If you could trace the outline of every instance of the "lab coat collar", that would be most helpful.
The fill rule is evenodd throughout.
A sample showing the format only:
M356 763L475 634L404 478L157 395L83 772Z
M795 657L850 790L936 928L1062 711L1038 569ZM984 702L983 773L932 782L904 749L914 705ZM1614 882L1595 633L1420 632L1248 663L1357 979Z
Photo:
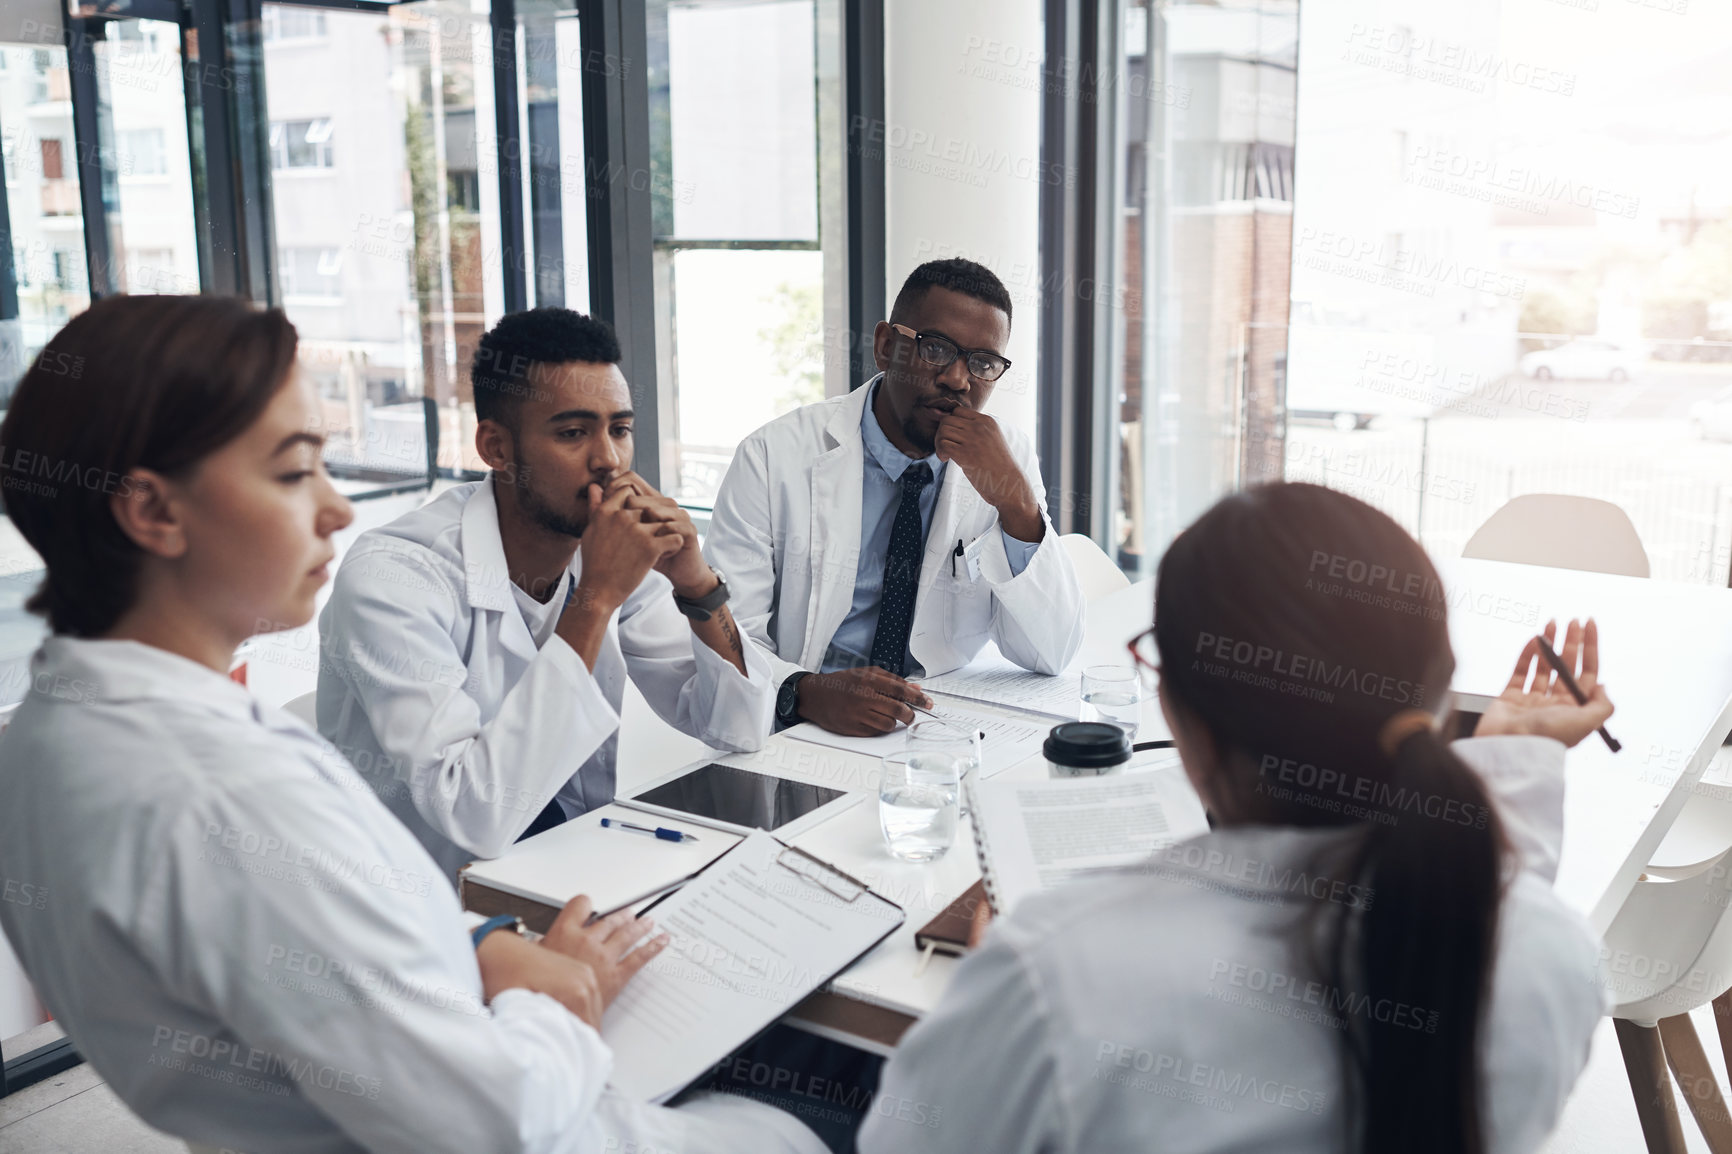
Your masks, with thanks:
M463 509L460 527L460 545L465 573L466 598L472 608L500 611L516 610L499 526L498 509L493 489L492 473L478 484Z
M861 428L864 412L876 386L883 379L883 373L879 373L859 388L842 398L825 426L826 451L845 446L862 443Z
M863 486L864 443L861 431L863 417L874 386L883 378L881 373L846 396L822 403L832 407L823 429L823 451L812 461L808 535L813 591L808 603L801 664L810 669L818 668L829 641L846 616L851 603L858 558Z
M479 483L463 509L460 526L460 545L465 573L466 597L471 608L502 613L499 637L504 647L525 660L531 660L538 654L538 649L514 597L504 551L494 490L494 473ZM568 568L576 575L577 554Z
M257 701L246 687L204 665L160 648L135 641L87 639L57 635L48 637L32 658L32 694L78 703L118 703L143 700L165 700L194 705L222 715L255 720Z

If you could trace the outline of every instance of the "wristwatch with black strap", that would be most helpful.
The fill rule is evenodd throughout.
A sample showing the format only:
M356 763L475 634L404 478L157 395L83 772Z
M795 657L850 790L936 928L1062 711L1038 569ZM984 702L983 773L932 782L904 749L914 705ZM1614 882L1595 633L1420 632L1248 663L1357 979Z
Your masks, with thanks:
M799 723L799 684L805 678L811 675L811 671L800 670L790 674L782 683L778 692L776 706L776 723L778 730Z

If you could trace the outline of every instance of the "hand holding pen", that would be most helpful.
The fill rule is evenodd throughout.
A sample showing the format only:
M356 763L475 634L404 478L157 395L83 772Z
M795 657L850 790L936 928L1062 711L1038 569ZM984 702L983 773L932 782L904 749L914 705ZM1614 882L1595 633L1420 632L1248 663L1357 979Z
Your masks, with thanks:
M1571 747L1596 730L1614 753L1622 747L1603 727L1615 709L1599 679L1598 626L1591 617L1584 623L1569 621L1561 651L1551 648L1556 635L1556 621L1548 622L1542 634L1529 639L1503 692L1493 701L1476 728L1475 735L1526 734L1552 737Z

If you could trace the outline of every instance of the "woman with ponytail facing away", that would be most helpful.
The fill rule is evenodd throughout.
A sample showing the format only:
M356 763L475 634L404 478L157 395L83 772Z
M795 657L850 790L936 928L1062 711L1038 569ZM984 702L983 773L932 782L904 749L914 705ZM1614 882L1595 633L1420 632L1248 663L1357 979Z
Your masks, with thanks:
M1274 484L1226 497L1175 540L1159 566L1154 628L1135 643L1140 661L1159 666L1160 700L1186 771L1212 817L1212 831L1129 868L1030 898L994 926L959 969L943 1004L909 1033L883 1075L884 1099L923 1102L941 1124L917 1129L878 1104L860 1136L863 1151L1189 1152L1236 1151L1512 1154L1540 1146L1584 1064L1602 1008L1595 936L1550 893L1561 835L1564 750L1593 732L1613 711L1599 678L1595 624L1569 623L1559 650L1589 701L1578 706L1529 644L1472 739L1447 744L1437 734L1454 668L1439 578L1421 547L1388 517L1354 498L1311 484ZM1375 591L1336 576L1380 567L1397 577Z

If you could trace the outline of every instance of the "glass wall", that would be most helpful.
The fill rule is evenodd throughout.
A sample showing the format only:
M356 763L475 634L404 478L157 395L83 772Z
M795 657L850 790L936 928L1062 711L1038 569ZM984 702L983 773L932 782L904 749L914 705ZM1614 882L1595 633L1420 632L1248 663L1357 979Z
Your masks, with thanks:
M0 323L0 400L8 399L24 369L53 333L89 304L89 283L84 257L82 212L75 169L69 70L64 46L33 44L0 45L0 142L3 146L9 235L18 294L18 317Z
M301 333L301 368L318 382L330 430L326 458L343 472L378 481L425 473L424 395L438 402L442 466L476 469L468 359L481 333L503 310L490 32L487 17L458 0L396 5L388 14L264 5L263 39L278 282L284 308Z
M1732 538L1732 157L1720 144L1732 130L1732 77L1722 65L1732 10L1705 4L1423 4L1410 0L1347 0L1302 9L1297 180L1284 472L1348 490L1394 515L1437 556L1457 555L1474 530L1511 497L1541 491L1612 500L1634 520L1656 577L1726 585Z
M581 24L569 0L537 0L517 5L522 82L519 119L524 139L527 267L531 270L529 293L534 304L589 312L586 162L583 123L583 81L585 71L642 67L629 61L613 61L585 48Z
M80 150L73 124L73 75L59 29L40 28L28 42L0 43L0 157L4 170L4 219L16 290L16 315L0 315L0 417L24 371L53 334L90 304L93 272L99 282L130 293L197 293L199 285L179 27L169 22L127 19L107 22L76 47L88 54L87 90L94 95L98 135L95 158ZM15 675L44 632L41 620L23 614L21 605L40 577L41 561L4 518L0 517L0 675L0 705L18 700L24 688ZM109 255L107 265L93 270L86 249L80 180L101 170Z
M651 131L655 170L650 174L656 251L658 354L661 365L664 431L663 488L682 501L710 503L741 439L782 412L824 397L825 268L820 235L820 158L819 3L810 0L651 0L649 7Z
M92 42L97 75L104 169L114 180L115 201L108 210L108 229L115 268L107 279L113 290L134 293L198 293L199 273L188 140L184 78L178 25L164 21L135 19L107 22L103 39Z
M1294 105L1298 0L1265 0L1228 6L1185 0L1124 0L1119 59L1101 74L1102 99L1116 102L1118 181L1116 206L1115 339L1110 379L1117 402L1118 456L1112 500L1112 542L1126 570L1147 576L1172 537L1223 494L1244 483L1281 476L1285 425L1282 405L1295 170Z

